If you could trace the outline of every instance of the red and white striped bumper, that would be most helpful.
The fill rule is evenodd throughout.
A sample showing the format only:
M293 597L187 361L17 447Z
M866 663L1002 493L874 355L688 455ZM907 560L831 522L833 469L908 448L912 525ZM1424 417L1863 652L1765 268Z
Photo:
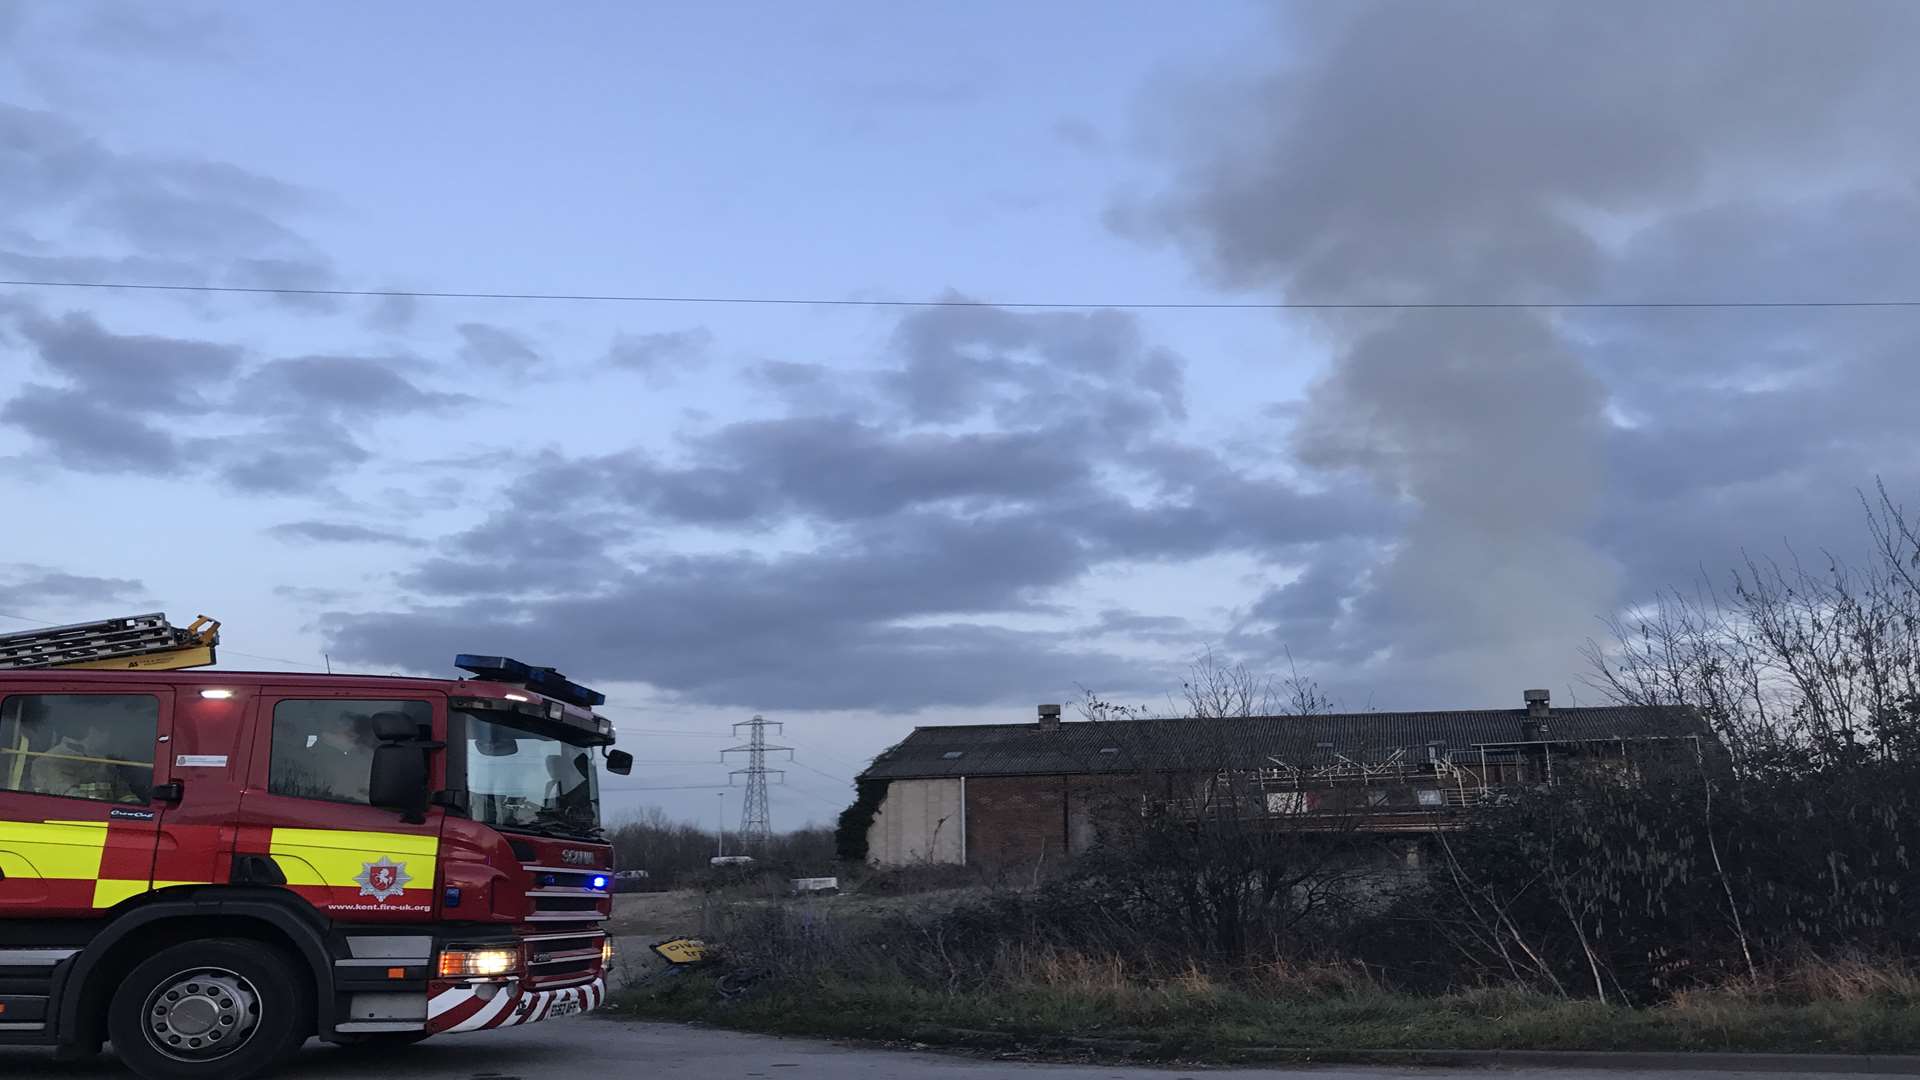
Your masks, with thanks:
M606 996L605 978L597 978L590 983L556 990L524 990L518 981L495 985L490 996L481 996L488 988L462 984L434 983L429 993L427 1030L435 1033L460 1032L509 1027L592 1010L604 1003Z

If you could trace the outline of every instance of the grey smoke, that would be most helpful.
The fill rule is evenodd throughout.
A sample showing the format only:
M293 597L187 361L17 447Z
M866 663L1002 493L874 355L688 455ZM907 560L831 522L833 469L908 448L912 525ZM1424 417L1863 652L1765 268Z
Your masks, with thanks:
M1215 281L1296 301L1439 302L1634 299L1643 281L1619 274L1619 237L1737 192L1785 202L1826 185L1892 182L1911 166L1919 142L1885 137L1905 128L1917 77L1906 57L1920 9L1901 3L1743 3L1291 5L1284 24L1293 63L1200 91L1162 126L1200 133L1172 140L1171 180L1160 198L1115 210L1121 228L1174 239ZM1526 678L1559 679L1574 667L1576 645L1621 598L1619 566L1594 540L1611 486L1609 396L1586 355L1593 331L1540 312L1468 311L1323 318L1334 366L1302 402L1292 444L1297 460L1329 478L1354 473L1417 511L1384 563L1354 577L1342 600L1344 636L1370 642L1376 670L1421 671L1440 695L1493 700ZM1753 233L1725 237L1710 270L1739 271ZM1712 296L1712 272L1663 285ZM1337 653L1340 641L1287 642ZM1749 291L1769 284L1741 276L1733 287Z

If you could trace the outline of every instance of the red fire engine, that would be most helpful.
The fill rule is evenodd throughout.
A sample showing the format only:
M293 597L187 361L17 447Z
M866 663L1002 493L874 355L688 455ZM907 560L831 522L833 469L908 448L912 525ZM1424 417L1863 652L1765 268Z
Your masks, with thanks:
M600 925L609 915L613 854L599 827L598 770L627 773L632 757L614 749L612 725L592 711L604 698L550 670L501 657L460 656L455 664L475 677L450 679L179 670L212 662L218 624L176 628L157 614L0 637L0 1043L44 1044L81 1056L110 1041L121 1061L146 1078L251 1077L284 1061L310 1036L338 1043L401 1043L440 1033L519 1025L593 1009L603 1002L612 944Z

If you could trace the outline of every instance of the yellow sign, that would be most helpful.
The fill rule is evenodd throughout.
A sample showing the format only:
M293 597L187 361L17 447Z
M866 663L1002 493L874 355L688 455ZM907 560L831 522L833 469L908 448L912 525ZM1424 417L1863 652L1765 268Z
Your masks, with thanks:
M687 938L679 938L653 945L654 950L670 963L681 965L698 963L705 959L705 944L702 940Z

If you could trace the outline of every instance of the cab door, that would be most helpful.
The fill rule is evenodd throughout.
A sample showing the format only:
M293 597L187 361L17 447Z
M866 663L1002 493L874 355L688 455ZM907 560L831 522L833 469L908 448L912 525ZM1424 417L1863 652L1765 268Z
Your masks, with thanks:
M171 735L174 702L171 687L114 681L110 684L81 679L65 682L36 679L0 683L0 917L74 918L92 916L150 891L159 826L168 805L156 799L156 760L162 759Z
M246 861L254 883L281 885L295 891L331 917L348 922L400 922L430 920L436 908L439 843L444 810L430 805L420 820L409 822L402 811L370 805L369 790L378 725L402 717L436 740L445 740L446 698L440 693L269 687L257 697L254 747L247 789L243 795L236 870ZM429 765L430 791L445 787L445 751L435 750Z

